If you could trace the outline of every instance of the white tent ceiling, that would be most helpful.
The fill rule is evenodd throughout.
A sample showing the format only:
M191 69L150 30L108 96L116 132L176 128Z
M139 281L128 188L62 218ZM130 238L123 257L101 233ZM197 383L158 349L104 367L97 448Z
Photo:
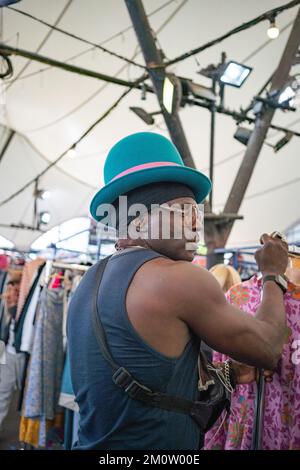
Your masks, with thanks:
M0 202L19 189L72 144L124 91L122 87L66 72L18 57L13 57L14 77L6 82L6 90L2 87L0 123L17 131L0 164ZM151 129L168 136L162 117L157 117L155 126L149 128L129 110L129 106L141 106L150 112L158 110L156 98L151 94L142 103L140 92L134 89L120 104L91 134L78 145L76 158L65 157L41 179L40 186L51 191L51 199L43 202L41 208L51 212L52 218L49 228L75 216L87 215L91 195L103 184L102 171L107 150L119 139L128 134ZM236 223L230 239L231 245L254 243L262 231L283 230L300 218L299 209L300 168L299 139L296 137L277 154L268 146L264 146L240 211L246 220ZM158 39L166 55L170 59L205 42L258 15L287 1L262 0L253 2L206 0L143 0L153 30L159 30ZM265 22L230 38L198 55L171 67L171 71L207 85L206 81L196 73L200 63L203 68L211 63L218 63L222 50L226 51L228 57L252 66L254 71L241 89L226 88L226 105L233 109L246 106L275 69L286 42L296 12L295 8L286 11L276 19L282 32L277 40L272 41L267 39ZM128 58L132 58L138 44L123 0L72 0L59 23L59 27L106 47ZM53 30L38 53L46 56L132 81L141 75L140 69ZM217 115L214 193L215 210L220 211L227 197L244 152L244 147L232 138L237 126L230 117ZM2 9L2 41L10 45L34 52L49 32L49 28L8 9ZM197 168L208 172L210 113L198 107L185 107L179 112ZM0 224L32 223L33 203L33 185L0 209ZM24 0L13 5L54 25L68 0L53 0L49 2L34 0ZM18 246L27 247L39 234L35 232L0 227L0 234L11 240ZM300 114L277 111L273 123L299 130ZM275 142L283 135L270 130L268 142ZM140 52L134 60L144 63ZM6 135L2 128L1 146ZM14 81L26 64L26 70ZM68 59L82 53L78 58Z

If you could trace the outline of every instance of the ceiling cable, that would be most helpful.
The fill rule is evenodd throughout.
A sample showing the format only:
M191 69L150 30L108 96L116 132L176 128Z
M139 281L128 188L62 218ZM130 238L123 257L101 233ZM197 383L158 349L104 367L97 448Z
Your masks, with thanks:
M136 62L110 50L100 45L69 32L62 29L57 26L52 25L45 21L40 19L29 13L25 12L13 7L5 7L18 13L34 20L52 29L53 30L72 38L84 43L91 45L95 48L99 49L103 52L115 57L139 68L147 69L146 66L136 63Z

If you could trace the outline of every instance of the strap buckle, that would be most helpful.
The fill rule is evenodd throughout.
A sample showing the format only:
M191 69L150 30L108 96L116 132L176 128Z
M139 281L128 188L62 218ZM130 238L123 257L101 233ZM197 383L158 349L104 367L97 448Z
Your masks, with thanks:
M141 390L148 393L148 394L152 394L152 391L147 387L141 384L133 378L129 372L123 367L118 368L112 377L114 383L125 391L130 397L134 399Z

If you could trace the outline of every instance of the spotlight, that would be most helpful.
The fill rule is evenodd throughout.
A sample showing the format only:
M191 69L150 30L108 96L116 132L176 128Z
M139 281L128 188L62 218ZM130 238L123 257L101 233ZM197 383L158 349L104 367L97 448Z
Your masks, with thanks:
M67 151L67 157L71 159L75 158L77 155L76 147L75 146L71 148Z
M149 125L153 125L155 121L153 117L155 115L161 114L161 111L153 112L154 113L149 113L145 110L143 108L137 107L130 107L130 111L131 110L141 119L147 124Z
M216 101L217 98L215 94L213 93L212 89L196 83L191 80L183 80L183 87L188 89L186 90L191 93L194 97L199 98L205 99L209 101Z
M267 31L267 34L270 39L276 39L279 35L280 32L279 29L276 24L275 17L274 15L270 20L269 19L270 23L269 27Z
M162 99L163 105L166 110L170 115L176 112L181 102L182 94L182 89L180 80L176 76L172 74L168 74L164 79L163 88L163 94Z
M34 197L39 199L46 200L50 198L51 196L51 192L47 190L39 189L36 188L34 192Z
M293 133L291 132L287 132L284 137L279 140L273 147L275 153L276 153L282 148L292 139L293 135Z
M236 62L234 61L229 61L226 65L224 70L219 79L222 83L239 88L243 85L246 79L252 71L252 68Z
M44 200L48 200L51 196L51 192L47 190L44 191L43 189L41 192L41 198Z
M249 129L244 127L241 127L239 126L236 131L234 135L234 138L244 145L247 146L249 139L252 133L253 132Z
M278 103L282 105L285 104L293 105L293 99L294 98L296 93L295 92L292 88L291 86L287 86L281 93L278 100Z
M296 76L290 77L289 78L284 88L282 89L278 99L278 103L282 105L294 106L296 97L300 88L300 82L297 74Z
M130 107L131 110L148 125L153 125L155 121L151 114L146 111L142 108L138 107Z
M51 220L51 216L50 213L45 211L46 212L43 212L39 213L39 223L45 225L49 224L50 220Z
M253 69L243 64L242 64L232 60L226 63L221 63L216 66L212 64L205 68L200 70L198 73L211 79L219 82L225 85L233 86L239 88L243 85L246 79L249 75Z

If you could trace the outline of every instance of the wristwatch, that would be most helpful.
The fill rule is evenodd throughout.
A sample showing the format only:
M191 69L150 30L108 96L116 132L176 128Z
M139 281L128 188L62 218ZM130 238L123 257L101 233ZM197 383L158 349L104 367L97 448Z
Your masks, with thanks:
M287 292L288 284L288 283L287 279L283 276L282 275L268 274L263 277L263 284L265 284L265 282L272 281L274 282L280 287L284 294Z

